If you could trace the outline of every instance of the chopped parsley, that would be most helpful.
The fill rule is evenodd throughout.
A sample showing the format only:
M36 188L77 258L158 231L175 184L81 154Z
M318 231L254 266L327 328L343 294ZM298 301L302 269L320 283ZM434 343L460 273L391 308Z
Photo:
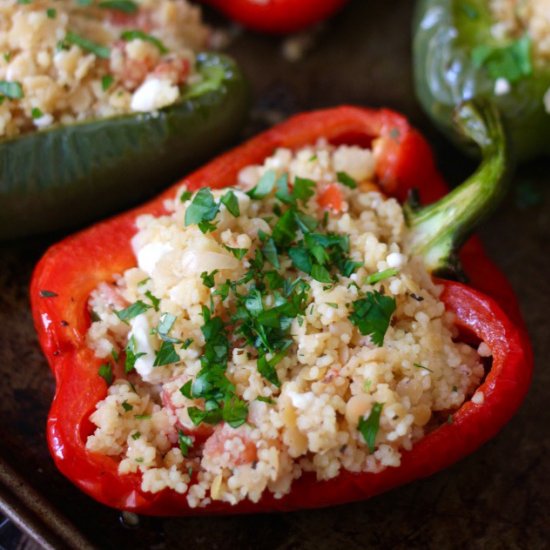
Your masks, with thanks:
M101 82L102 89L103 91L107 91L112 85L114 81L114 77L112 75L108 74L103 76Z
M54 8L48 8L46 11L47 17L51 19L55 19L57 15L57 10Z
M128 14L136 13L138 10L138 6L134 1L130 0L105 0L98 3L100 8L113 10L122 12Z
M129 404L127 401L123 401L121 405L125 412L127 412L133 410L133 405Z
M482 44L472 49L471 55L474 66L479 67L485 67L490 77L495 80L502 77L512 83L516 82L522 78L530 76L533 72L532 55L532 40L527 34L511 42L505 46L494 46L486 44Z
M252 199L260 199L264 198L270 194L274 189L277 177L275 171L269 169L260 179L257 185L247 193Z
M125 41L130 41L138 39L148 42L154 45L159 50L161 54L165 54L169 52L168 48L163 44L161 40L143 31L139 30L128 30L121 33L121 39Z
M382 347L385 334L390 324L391 318L396 308L396 299L386 296L377 291L367 293L365 297L357 300L353 302L353 311L349 316L349 320L360 330L361 334L370 336L374 344Z
M140 438L141 437L141 433L138 431L137 431L133 433L131 437L132 437L133 440L136 440Z
M132 371L135 367L137 359L147 354L143 352L137 352L136 347L135 337L132 335L129 339L128 343L125 349L125 355L126 353L125 362L125 372L128 373Z
M193 445L193 439L191 436L184 434L184 432L179 429L178 434L178 441L180 450L183 456L187 458L189 451Z
M433 373L434 371L431 369L427 367L417 363L414 363L414 367L417 368L425 370Z
M339 171L341 172L337 172L337 178L338 182L351 189L353 189L357 188L357 183L355 179L350 176L345 172Z
M375 451L375 443L377 434L378 434L380 422L380 415L384 404L376 402L373 406L367 419L361 417L358 424L358 429L367 445L371 454Z
M210 223L215 219L219 211L219 204L217 204L211 192L210 188L204 187L199 190L193 198L192 202L187 208L185 214L185 226L197 224L203 233L214 230L216 226Z
M190 199L193 195L193 192L187 190L183 192L182 193L180 196L180 202L185 202Z
M10 81L0 80L0 96L6 97L10 99L20 99L24 97L22 86L19 82L15 81Z
M248 249L242 248L235 248L224 245L225 249L231 252L236 259L240 260L245 256L248 251Z
M87 51L93 54L102 59L110 59L110 49L106 46L101 45L94 42L78 35L72 32L68 32L62 42L61 47L65 47L69 45L75 45L79 47L83 50Z
M144 295L150 300L153 307L155 311L159 311L159 309L160 299L159 299L152 294L151 291L148 290L144 292Z
M218 269L213 271L209 273L205 272L203 272L200 274L204 286L208 288L213 288L215 285L215 281L214 276L218 273Z
M229 190L221 197L220 201L226 208L230 214L236 217L240 217L240 210L239 203L237 197L233 191L234 190Z
M35 107L31 109L31 117L34 119L38 119L42 117L43 115L43 113L39 108Z
M109 387L112 384L113 380L113 376L112 367L110 364L106 363L100 366L98 372L99 376L103 378Z
M151 419L151 414L136 414L135 416L134 414L134 418L138 420L146 420Z
M153 365L155 367L162 366L177 362L180 360L179 356L175 350L174 343L169 341L163 340L161 346L157 352L155 358Z
M379 282L394 276L398 274L398 270L394 268L390 268L385 270L369 275L365 278L365 283L371 285L375 284Z
M122 321L126 323L130 320L142 314L152 307L139 300L126 308L118 311L114 312L117 317Z
M173 343L179 343L179 340L171 337L170 338L169 334L176 320L176 316L170 313L163 313L160 317L156 332L161 339L166 342Z
M275 401L271 398L269 397L259 396L255 399L258 401L273 405L274 403L275 405Z

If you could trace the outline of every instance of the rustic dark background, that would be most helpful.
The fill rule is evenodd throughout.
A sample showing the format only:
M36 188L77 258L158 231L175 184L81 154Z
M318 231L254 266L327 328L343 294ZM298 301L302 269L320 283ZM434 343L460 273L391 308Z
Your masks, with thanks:
M550 296L548 285L550 270L550 171L546 162L541 161L519 169L510 194L499 212L479 229L489 253L509 277L519 296L537 357L534 384L521 410L498 436L473 455L448 470L365 502L329 509L288 514L239 517L160 519L140 518L138 527L128 528L121 523L119 513L101 506L79 492L55 470L45 443L45 421L55 385L35 339L28 303L27 290L32 268L45 249L63 235L51 236L0 244L0 495L7 511L40 538L43 545L112 548L213 548L217 549L430 548L536 549L550 546L549 388ZM291 63L280 56L281 40L247 33L238 34L229 49L238 58L251 80L256 105L244 137L293 112L344 103L390 107L405 113L429 138L437 152L441 170L455 184L475 166L450 147L423 116L413 94L410 57L411 0L376 1L356 0L324 28L312 50L299 62ZM34 543L0 520L0 548L34 547Z

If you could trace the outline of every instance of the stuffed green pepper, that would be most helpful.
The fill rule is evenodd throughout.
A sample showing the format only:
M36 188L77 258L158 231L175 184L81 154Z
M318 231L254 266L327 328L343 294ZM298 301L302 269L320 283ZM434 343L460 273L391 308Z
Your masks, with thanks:
M0 8L0 240L74 226L111 213L150 195L226 143L239 128L246 112L247 90L241 72L231 59L219 54L205 52L215 41L215 35L201 22L200 9L183 0L37 0L29 1L8 0Z
M502 112L511 139L513 152L519 161L527 160L550 152L550 2L546 0L420 0L417 6L414 37L414 64L416 92L425 110L438 126L456 142L466 146L452 128L452 112L455 106L465 100L482 96L491 99Z

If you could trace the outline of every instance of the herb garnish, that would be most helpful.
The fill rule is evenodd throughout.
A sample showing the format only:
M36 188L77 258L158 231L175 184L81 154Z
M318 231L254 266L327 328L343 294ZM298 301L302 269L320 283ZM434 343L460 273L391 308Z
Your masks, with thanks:
M113 376L112 367L110 364L106 363L100 366L98 372L99 376L103 378L109 387L112 384L113 380Z
M414 363L414 367L417 368L425 370L433 373L434 371L431 369L427 367L417 363Z
M378 431L379 431L380 417L383 406L383 403L375 402L367 419L361 417L358 424L358 429L367 445L370 453L373 453L375 449L375 442Z
M19 82L13 81L8 81L2 80L0 83L0 96L6 97L10 99L20 99L24 97L22 86Z
M357 300L353 302L354 311L349 315L349 319L360 331L364 335L370 335L373 342L378 346L382 346L385 335L390 323L391 318L396 308L396 300L392 297L385 296L377 291L367 293L365 297Z
M472 60L475 67L485 67L490 77L494 79L503 78L513 83L532 74L533 70L531 53L532 49L532 40L527 34L522 37L509 43L507 46L493 46L485 44L480 45L474 48L471 53Z
M129 339L125 351L126 356L125 361L125 372L128 373L132 371L135 367L137 359L147 354L143 352L137 352L136 347L135 337L132 335Z
M365 279L366 284L372 285L391 277L397 275L398 270L394 268L391 268L375 273L368 275Z
M353 189L357 188L357 183L355 179L350 176L345 172L337 172L337 178L338 182L342 184L351 189Z
M163 340L159 349L156 354L155 359L153 366L154 367L162 366L177 362L179 361L179 356L175 350L174 343L169 341Z
M118 11L125 13L130 14L134 13L138 11L138 6L134 1L130 0L105 0L98 3L100 8L113 10Z
M139 300L124 309L120 310L114 312L117 317L122 321L128 324L129 320L145 312L152 307L146 304L140 300Z
M125 41L131 41L137 39L139 39L150 43L157 47L161 54L165 54L169 51L167 47L163 44L161 40L143 31L139 30L128 30L121 33L121 39Z
M184 434L184 432L179 429L178 434L178 441L180 450L183 456L187 458L189 451L193 445L193 439L191 436Z
M95 43L92 41L80 36L75 33L69 31L62 42L61 47L65 47L67 45L75 45L79 47L83 50L88 51L93 54L102 59L110 59L110 50L108 47Z
M220 201L234 217L240 217L240 210L239 203L237 197L233 191L229 190L221 197Z
M198 224L200 229L203 233L214 230L216 226L210 223L214 220L219 211L219 204L216 203L210 189L206 187L200 189L194 197L191 203L187 208L185 214L185 226L196 224Z

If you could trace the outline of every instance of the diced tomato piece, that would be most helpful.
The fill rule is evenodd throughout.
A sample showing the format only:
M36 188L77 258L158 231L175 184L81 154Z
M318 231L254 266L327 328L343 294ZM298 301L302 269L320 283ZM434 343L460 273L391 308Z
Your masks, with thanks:
M326 210L330 209L336 212L340 212L342 210L343 200L342 190L338 184L334 183L329 185L322 190L318 195L317 200L320 207Z

